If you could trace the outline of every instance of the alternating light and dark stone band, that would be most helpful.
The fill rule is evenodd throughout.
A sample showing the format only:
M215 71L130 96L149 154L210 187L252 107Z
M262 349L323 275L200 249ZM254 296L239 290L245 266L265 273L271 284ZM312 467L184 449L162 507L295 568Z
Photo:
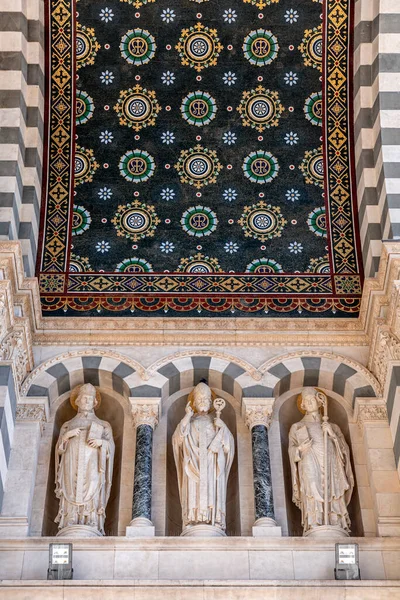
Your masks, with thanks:
M275 518L271 470L271 464L269 447L268 430L271 421L272 407L271 403L246 404L245 422L251 431L252 443L253 476L254 488L255 512L255 521L253 529L261 527L266 528L278 528Z
M275 521L273 493L272 486L268 431L267 425L262 424L256 424L251 428L252 444L253 474L255 502L255 512L256 524L259 519L269 518Z
M134 480L133 497L132 520L139 518L144 518L151 522L152 481L152 456L153 434L153 427L148 424L142 424L137 427L136 432L136 444L135 463Z
M127 531L127 535L154 535L154 528L151 519L152 489L152 463L153 433L159 418L159 398L153 402L143 403L139 401L132 402L132 414L136 431L135 468L134 474L132 520Z

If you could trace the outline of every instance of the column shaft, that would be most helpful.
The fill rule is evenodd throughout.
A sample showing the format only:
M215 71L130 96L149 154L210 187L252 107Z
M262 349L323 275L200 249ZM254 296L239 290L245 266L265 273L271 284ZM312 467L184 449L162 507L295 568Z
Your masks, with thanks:
M136 447L135 462L134 481L133 498L132 519L143 517L151 521L152 482L152 458L153 428L147 424L142 424L137 427L136 432Z
M255 512L256 520L267 517L275 520L274 512L273 493L272 486L269 445L268 438L268 430L265 425L259 424L253 426L251 431L252 437L253 472L255 500Z

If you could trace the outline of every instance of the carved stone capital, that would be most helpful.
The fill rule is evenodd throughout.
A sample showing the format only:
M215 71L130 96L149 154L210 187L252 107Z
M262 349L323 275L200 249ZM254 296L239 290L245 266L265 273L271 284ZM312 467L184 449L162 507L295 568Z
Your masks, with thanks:
M154 430L159 421L159 410L160 400L159 398L155 399L148 398L144 399L137 399L131 398L130 400L134 427L136 428L141 425L150 425Z
M243 399L244 407L243 416L247 427L251 430L255 425L263 425L268 428L271 424L274 399L252 399Z
M356 401L355 414L359 426L362 430L365 425L369 424L376 425L389 425L389 424L386 406L383 400L378 402L374 399L374 403L368 403L360 401Z
M18 404L16 410L16 421L26 421L44 423L47 421L45 407L43 404Z

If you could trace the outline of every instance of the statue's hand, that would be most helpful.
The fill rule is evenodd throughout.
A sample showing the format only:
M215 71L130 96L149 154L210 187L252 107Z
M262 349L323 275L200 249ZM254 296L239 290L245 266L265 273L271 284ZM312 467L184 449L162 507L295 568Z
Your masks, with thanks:
M79 436L81 432L81 430L80 428L76 428L67 432L63 437L63 441L66 441L71 438Z
M214 419L214 426L219 429L222 429L220 428L224 427L224 423L219 417Z
M299 449L302 455L306 453L311 449L312 445L312 439L309 439L299 445L298 449Z
M322 425L322 429L324 433L327 432L328 436L332 438L333 440L337 437L332 428L331 424L330 424L327 422L323 422Z
M102 440L100 439L91 439L88 441L88 445L92 448L99 448L102 444Z
M194 412L192 408L190 403L187 403L186 408L185 406L185 411L186 415L190 418L193 416Z

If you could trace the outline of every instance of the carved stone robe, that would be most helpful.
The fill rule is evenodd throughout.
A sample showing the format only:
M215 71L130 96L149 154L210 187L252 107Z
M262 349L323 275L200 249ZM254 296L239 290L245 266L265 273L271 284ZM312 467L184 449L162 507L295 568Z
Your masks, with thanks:
M221 429L217 430L214 425L212 416L206 415L194 415L186 426L179 422L172 439L173 448L178 477L178 481L182 512L183 525L206 523L226 529L226 493L228 477L234 456L234 438L225 424Z
M324 524L324 439L321 420L319 415L315 418L307 413L302 420L291 427L289 434L289 454L291 467L293 495L292 499L295 505L301 510L304 532L308 531L310 528ZM354 485L354 480L351 465L349 448L340 429L337 425L329 423L337 437L336 443L328 435L328 503L329 525L337 525L348 531L350 527L350 520L347 508L351 498ZM313 441L310 449L304 453L298 448L307 435Z
M59 529L72 525L85 525L94 527L104 535L105 510L110 495L115 447L111 427L108 422L98 419L94 413L88 413L80 412L72 419L64 424L61 429L55 452L55 463L56 495L59 500L59 511L55 520L59 525ZM97 431L96 438L104 440L100 448L92 448L87 443L93 422ZM63 442L62 438L69 431L79 427L81 431L80 435Z

